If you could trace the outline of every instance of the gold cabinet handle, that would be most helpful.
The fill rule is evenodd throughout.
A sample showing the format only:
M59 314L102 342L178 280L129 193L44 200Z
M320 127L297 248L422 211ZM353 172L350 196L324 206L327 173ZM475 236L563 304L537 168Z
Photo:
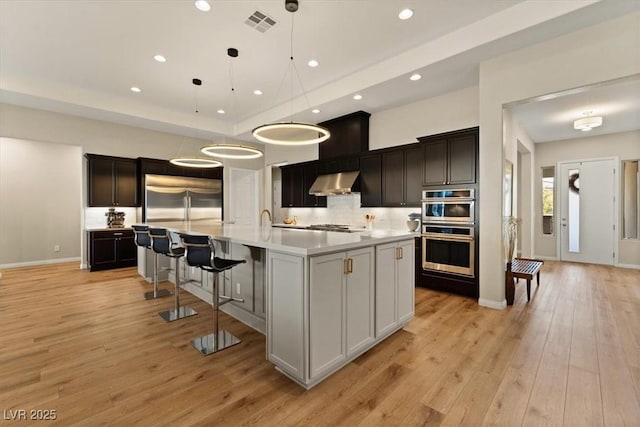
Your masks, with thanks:
M345 258L344 261L344 269L343 271L345 275L349 274L349 258Z
M348 271L349 273L353 273L353 260L352 258L348 258Z
M402 259L403 257L403 248L402 247L398 248L399 250L399 259Z

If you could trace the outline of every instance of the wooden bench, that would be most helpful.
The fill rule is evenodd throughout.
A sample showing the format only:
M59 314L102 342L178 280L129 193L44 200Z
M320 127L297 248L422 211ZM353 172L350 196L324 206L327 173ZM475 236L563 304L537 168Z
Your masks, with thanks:
M536 277L538 287L540 283L540 270L544 262L542 260L523 258L514 258L513 263L507 263L506 279L505 288L507 302L508 306L513 304L515 293L515 284L514 279L525 279L527 282L527 301L530 301L530 289L531 281L535 275Z

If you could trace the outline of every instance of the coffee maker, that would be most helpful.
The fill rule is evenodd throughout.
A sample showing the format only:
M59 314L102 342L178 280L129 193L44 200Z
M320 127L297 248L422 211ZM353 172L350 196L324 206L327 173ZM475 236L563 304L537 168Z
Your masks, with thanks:
M119 212L115 211L115 208L109 208L109 211L104 215L107 216L107 224L108 228L120 228L124 227L125 216L125 212Z

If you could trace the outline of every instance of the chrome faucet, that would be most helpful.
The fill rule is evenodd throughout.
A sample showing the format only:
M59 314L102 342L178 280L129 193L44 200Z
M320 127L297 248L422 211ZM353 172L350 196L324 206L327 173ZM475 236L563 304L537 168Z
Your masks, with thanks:
M272 217L271 212L267 209L263 209L260 214L260 226L264 225L263 224L263 217L264 213L266 213L268 217L268 221L271 222L272 222Z

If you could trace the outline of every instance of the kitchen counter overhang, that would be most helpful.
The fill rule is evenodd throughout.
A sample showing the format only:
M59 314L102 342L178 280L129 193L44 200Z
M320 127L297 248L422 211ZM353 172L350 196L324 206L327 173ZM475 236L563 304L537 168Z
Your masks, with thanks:
M204 234L213 236L217 240L230 242L288 253L309 256L353 249L392 242L417 237L420 233L398 230L370 230L353 233L346 233L293 228L281 228L266 226L246 226L242 225L194 221L192 222L159 222L147 223L150 225L167 228L176 232Z

